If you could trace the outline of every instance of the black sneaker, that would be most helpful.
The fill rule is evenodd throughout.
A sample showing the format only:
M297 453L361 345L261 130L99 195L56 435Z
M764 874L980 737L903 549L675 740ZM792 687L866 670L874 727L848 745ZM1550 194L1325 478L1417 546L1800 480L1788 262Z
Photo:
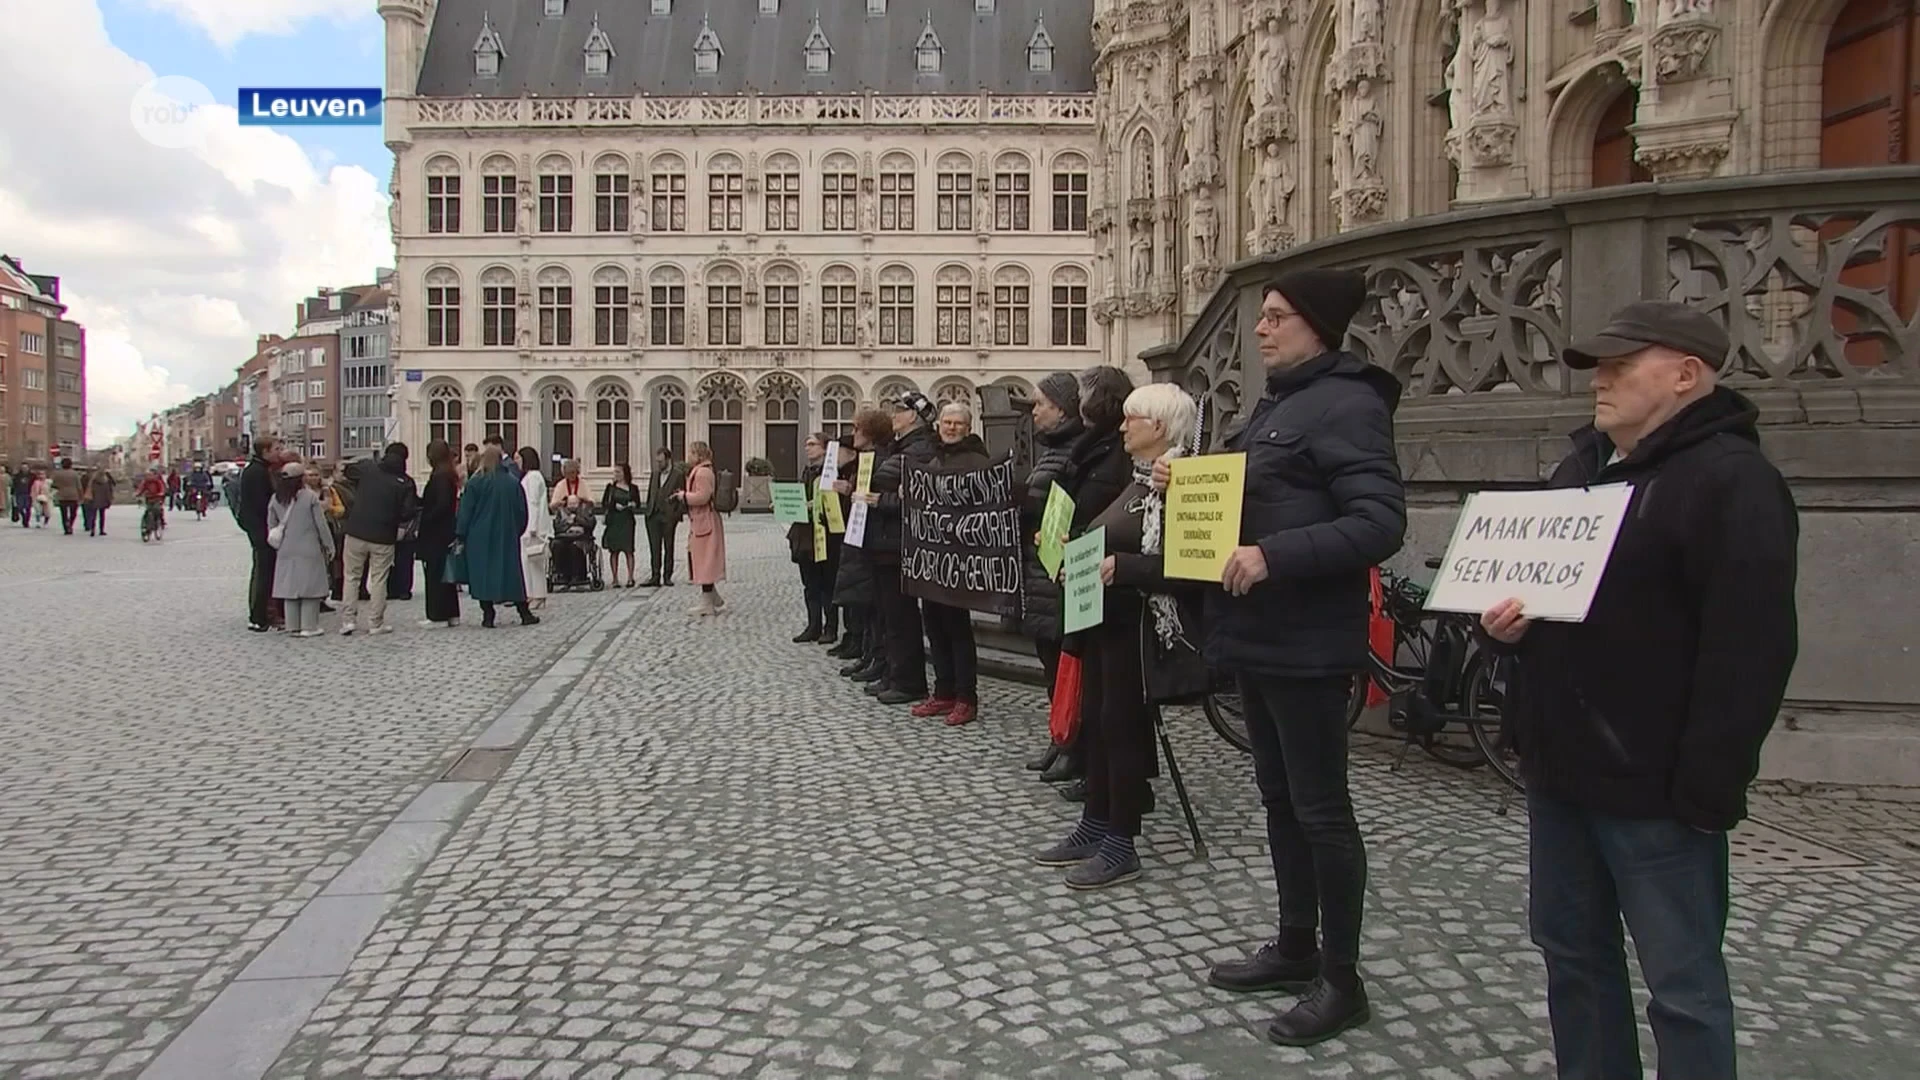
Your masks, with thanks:
M883 664L869 666L857 671L851 677L855 682L876 685L884 681L887 667ZM870 691L876 694L880 691Z
M1245 958L1220 962L1211 968L1208 981L1213 987L1238 992L1260 992L1278 990L1299 993L1309 990L1320 974L1320 956L1317 950L1305 957L1291 958L1284 956L1278 938L1265 943Z
M891 690L891 685L882 677L876 677L873 681L869 681L863 692L872 697L876 697Z
M910 693L896 688L887 690L875 696L876 700L884 705L917 704L925 698L925 693Z
M839 670L839 674L844 677L853 678L867 670L865 661L856 659L851 662L842 666Z
M817 644L828 645L833 645L838 641L839 637L837 629L833 628L825 628L816 640ZM829 654L832 655L832 650L829 650Z
M1085 802L1087 796L1085 780L1081 778L1077 778L1057 789L1061 799L1071 802Z
M820 633L820 629L811 627L796 635L791 638L793 643L810 643L818 640Z
M1130 854L1123 859L1098 854L1071 868L1065 876L1065 882L1071 888L1084 891L1103 888L1133 880L1140 876L1142 868L1137 854Z
M252 632L261 633L269 632L270 628L267 624L249 623L247 629Z
M1356 978L1349 989L1338 989L1324 977L1315 981L1311 989L1294 1007L1271 1022L1266 1029L1266 1038L1279 1045L1302 1047L1318 1044L1371 1020L1370 1007L1362 986Z

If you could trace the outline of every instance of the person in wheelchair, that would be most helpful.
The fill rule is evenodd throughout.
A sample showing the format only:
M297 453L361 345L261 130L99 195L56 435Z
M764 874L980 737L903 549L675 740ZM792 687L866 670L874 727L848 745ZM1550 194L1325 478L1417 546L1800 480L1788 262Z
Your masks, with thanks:
M555 514L555 534L550 546L550 588L591 588L598 577L599 553L594 541L595 518L592 504L578 495L568 495Z

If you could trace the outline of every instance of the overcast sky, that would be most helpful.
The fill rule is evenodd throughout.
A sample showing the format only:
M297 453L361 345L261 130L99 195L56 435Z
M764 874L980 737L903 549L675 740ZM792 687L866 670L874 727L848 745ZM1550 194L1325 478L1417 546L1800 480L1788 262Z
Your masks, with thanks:
M18 258L30 272L59 275L70 316L88 327L88 444L102 445L154 411L224 385L249 356L257 333L290 333L294 304L319 287L371 282L376 267L392 265L386 194L391 162L378 128L240 129L233 110L237 87L377 87L383 79L382 26L371 0L0 0L7 12L0 38L0 70L7 73L8 108L0 111L0 251ZM185 137L145 133L134 122L135 99L156 77L183 76L205 86L216 102Z

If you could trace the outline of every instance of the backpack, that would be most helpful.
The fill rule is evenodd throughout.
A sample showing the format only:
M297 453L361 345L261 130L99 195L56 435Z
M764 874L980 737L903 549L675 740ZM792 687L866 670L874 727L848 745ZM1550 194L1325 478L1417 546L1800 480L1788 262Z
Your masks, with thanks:
M738 486L733 473L728 470L716 470L715 489L711 505L718 513L731 514L737 510L739 501Z

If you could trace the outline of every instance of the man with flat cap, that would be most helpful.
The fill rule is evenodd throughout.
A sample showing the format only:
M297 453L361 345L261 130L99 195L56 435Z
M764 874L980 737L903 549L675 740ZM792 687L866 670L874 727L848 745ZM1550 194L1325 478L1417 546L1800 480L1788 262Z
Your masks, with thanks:
M1662 1080L1735 1080L1734 1016L1722 945L1729 904L1729 832L1746 814L1745 791L1757 773L1761 746L1775 720L1797 652L1796 580L1797 512L1787 484L1759 448L1756 406L1719 382L1731 352L1727 334L1714 318L1676 302L1638 302L1621 309L1598 336L1566 350L1567 367L1593 371L1594 423L1578 432L1549 487L1631 484L1630 506L1584 622L1529 622L1519 602L1506 600L1481 618L1486 635L1518 657L1507 698L1527 787L1530 816L1530 925L1547 965L1550 1021L1562 1080L1609 1080L1643 1075L1621 924L1632 934L1651 1001L1648 1010Z

